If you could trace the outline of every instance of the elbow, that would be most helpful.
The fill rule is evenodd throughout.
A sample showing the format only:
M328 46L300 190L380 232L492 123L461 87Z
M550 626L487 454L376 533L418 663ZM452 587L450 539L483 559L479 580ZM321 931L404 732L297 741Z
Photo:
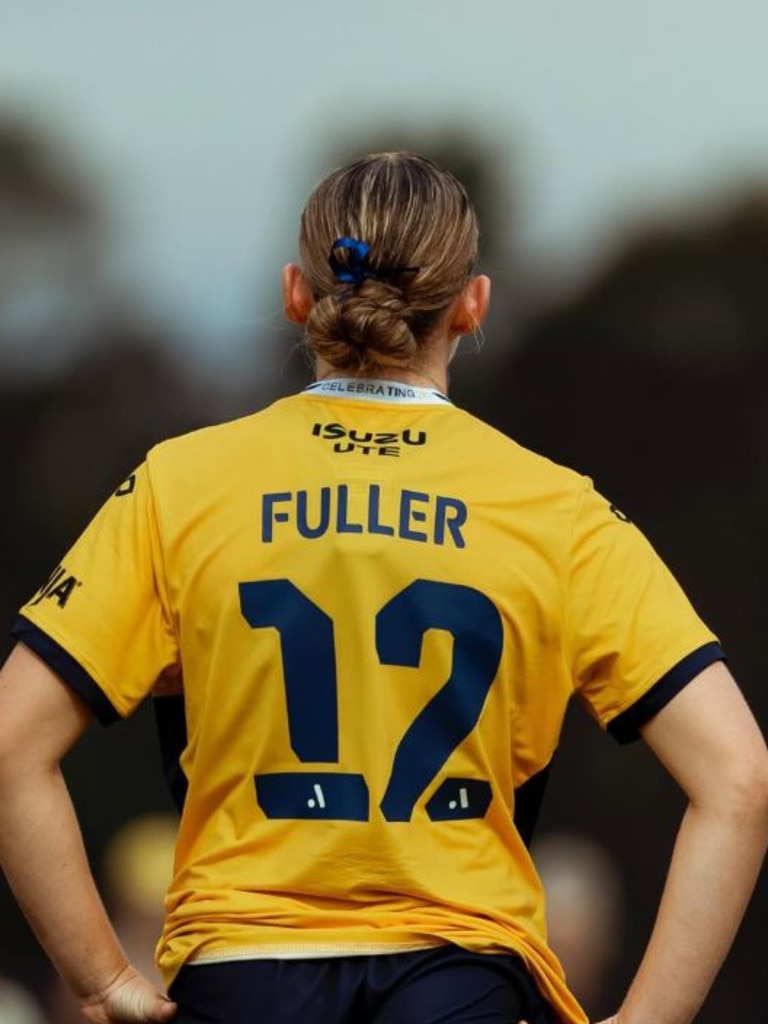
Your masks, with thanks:
M768 750L764 749L749 757L745 757L730 766L721 765L720 782L707 796L706 802L711 806L716 804L718 812L764 824L768 829Z

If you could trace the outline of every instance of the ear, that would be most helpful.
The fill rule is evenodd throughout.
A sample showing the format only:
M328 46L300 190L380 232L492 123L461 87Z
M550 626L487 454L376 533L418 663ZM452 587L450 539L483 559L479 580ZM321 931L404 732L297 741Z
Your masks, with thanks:
M491 283L489 278L485 275L478 275L470 279L454 302L449 323L449 333L453 336L471 334L482 324L490 305Z
M299 266L289 263L283 269L283 289L284 309L286 317L290 322L301 325L305 324L309 313L314 303L314 299L310 288Z

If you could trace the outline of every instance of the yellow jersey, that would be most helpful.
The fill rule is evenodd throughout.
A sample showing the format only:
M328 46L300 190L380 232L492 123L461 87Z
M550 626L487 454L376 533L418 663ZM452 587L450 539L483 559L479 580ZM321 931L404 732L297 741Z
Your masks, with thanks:
M546 770L557 746L567 702L577 692L602 726L625 741L704 667L723 653L641 532L594 490L589 480L523 448L433 391L389 381L345 379L321 382L254 415L162 443L113 495L41 590L23 609L14 634L44 658L105 722L126 715L153 693L168 765L183 812L158 961L169 983L183 963L258 957L308 957L405 951L447 942L478 951L520 954L563 1022L585 1022L546 940L542 891L527 846Z

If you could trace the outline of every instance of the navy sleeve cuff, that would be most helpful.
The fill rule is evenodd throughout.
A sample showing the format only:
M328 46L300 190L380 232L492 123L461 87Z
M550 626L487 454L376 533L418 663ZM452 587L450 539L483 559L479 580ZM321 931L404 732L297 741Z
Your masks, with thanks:
M49 666L84 702L104 726L118 721L122 717L87 671L60 645L36 625L21 615L14 624L11 633L14 638L29 648Z
M665 706L690 682L705 668L718 661L725 660L725 655L719 644L713 642L700 647L684 658L661 678L636 702L613 719L607 726L608 732L621 744L627 744L639 738L639 729L658 713Z

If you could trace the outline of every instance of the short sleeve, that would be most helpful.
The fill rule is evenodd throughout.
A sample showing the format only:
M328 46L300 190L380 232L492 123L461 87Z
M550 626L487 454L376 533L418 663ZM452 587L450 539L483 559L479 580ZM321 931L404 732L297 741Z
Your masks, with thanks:
M173 620L167 604L160 539L149 474L145 463L111 496L58 567L24 607L12 631L14 636L33 650L81 696L104 724L131 713L162 676L177 674L179 655Z
M724 657L716 637L701 621L683 591L642 533L587 482L575 519L566 600L566 655L576 690L602 726L623 743L638 737L638 730L706 666Z

